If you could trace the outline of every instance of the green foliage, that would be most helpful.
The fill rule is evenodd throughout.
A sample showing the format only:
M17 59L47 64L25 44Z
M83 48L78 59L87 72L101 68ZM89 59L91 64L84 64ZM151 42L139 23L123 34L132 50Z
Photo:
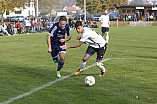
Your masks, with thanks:
M86 0L86 6L87 10L91 13L97 13L95 12L101 11L106 9L111 10L109 9L114 9L115 7L119 7L120 6L124 3L128 1L126 0ZM83 9L84 5L84 0L76 0L77 4L78 5L82 7Z

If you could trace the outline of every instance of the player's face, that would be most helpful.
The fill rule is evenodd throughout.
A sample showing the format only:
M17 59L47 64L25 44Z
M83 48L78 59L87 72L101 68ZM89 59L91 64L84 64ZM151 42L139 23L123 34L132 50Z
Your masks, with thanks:
M79 33L82 33L83 31L83 26L78 26L80 27L77 27L76 31Z
M60 21L59 23L61 28L64 29L66 25L66 21Z

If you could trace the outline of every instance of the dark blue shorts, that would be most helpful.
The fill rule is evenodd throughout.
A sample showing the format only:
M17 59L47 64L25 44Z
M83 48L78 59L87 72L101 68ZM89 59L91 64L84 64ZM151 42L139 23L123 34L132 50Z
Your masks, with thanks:
M60 52L65 52L66 54L66 49L64 49L60 48L60 45L56 45L58 46L52 46L52 50L51 55L53 57L57 56Z

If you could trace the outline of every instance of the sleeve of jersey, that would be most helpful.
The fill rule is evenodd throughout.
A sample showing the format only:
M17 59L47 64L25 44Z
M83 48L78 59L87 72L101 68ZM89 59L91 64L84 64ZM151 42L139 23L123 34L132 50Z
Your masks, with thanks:
M82 42L86 42L86 41L89 37L89 35L87 34L83 34L80 40Z
M67 27L67 35L70 36L72 35L70 29L69 24Z
M49 33L52 37L56 34L57 26L54 25L50 28Z

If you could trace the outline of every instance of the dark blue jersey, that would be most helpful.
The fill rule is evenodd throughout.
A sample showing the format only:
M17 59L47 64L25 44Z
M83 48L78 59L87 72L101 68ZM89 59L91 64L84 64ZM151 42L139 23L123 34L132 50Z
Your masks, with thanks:
M62 43L58 40L62 39L65 39L65 35L67 32L67 36L71 36L70 28L68 24L67 23L64 29L61 29L60 25L59 27L59 22L55 23L50 29L49 33L51 36L51 45L54 45L52 46L57 45L65 45L65 41L64 43Z

